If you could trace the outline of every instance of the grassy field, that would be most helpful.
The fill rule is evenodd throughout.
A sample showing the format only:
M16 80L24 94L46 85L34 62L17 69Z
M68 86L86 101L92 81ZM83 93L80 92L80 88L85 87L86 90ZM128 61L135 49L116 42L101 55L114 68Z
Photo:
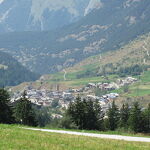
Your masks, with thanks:
M145 96L150 95L150 71L145 72L139 79L139 82L135 84L130 86L129 89L128 96L134 97L139 96Z
M67 135L50 133L35 131L31 131L19 128L15 126L1 125L0 126L0 150L149 150L150 144L150 143L134 142L119 141L115 140L111 140L95 138L79 136Z
M148 72L145 72L143 76L141 78L142 82L146 83L149 82L150 82L150 71L146 71Z

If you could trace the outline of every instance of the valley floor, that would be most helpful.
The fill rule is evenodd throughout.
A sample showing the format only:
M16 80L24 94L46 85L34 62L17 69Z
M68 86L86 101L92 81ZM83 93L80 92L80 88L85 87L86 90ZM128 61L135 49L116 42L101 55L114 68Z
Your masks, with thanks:
M18 126L0 125L0 150L51 150L111 150L149 150L150 144L149 142L145 143L146 142L133 142L121 140L104 139L93 137L89 137L78 135L73 135L56 133L44 132L28 130L21 128L16 127Z

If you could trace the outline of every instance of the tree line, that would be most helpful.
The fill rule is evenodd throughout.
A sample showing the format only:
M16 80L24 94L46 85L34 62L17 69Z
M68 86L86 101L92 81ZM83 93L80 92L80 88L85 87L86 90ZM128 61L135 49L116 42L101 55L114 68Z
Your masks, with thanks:
M150 66L148 65L141 65L137 64L126 67L124 67L120 66L122 67L118 66L120 65L116 66L111 63L110 63L108 64L107 64L103 66L96 68L96 70L87 70L86 72L79 74L76 75L76 78L80 79L79 78L91 77L96 76L104 76L113 75L115 74L119 76L119 77L134 76L138 76L142 74L143 72L148 70L149 67L150 69Z
M24 92L19 100L13 103L10 102L10 96L8 92L3 88L1 88L0 91L0 123L7 124L18 124L32 126L41 126L41 127L46 125L47 124L51 121L51 118L47 111L44 110L47 110L42 108L38 109L36 105L35 106L29 101L27 97L26 92Z
M82 98L78 97L75 102L71 102L67 111L62 121L62 123L63 127L70 128L76 127L76 128L84 130L97 130L104 131L111 130L113 131L118 129L122 129L126 131L141 132L150 133L150 103L146 109L142 109L139 104L138 102L134 102L131 107L127 104L123 104L121 108L119 109L117 105L116 105L114 100L106 112L103 111L98 101L99 100L84 99L80 99ZM69 125L70 122L70 127Z
M70 129L93 130L105 131L110 130L114 131L119 129L123 129L126 131L132 131L136 133L139 132L144 133L150 133L150 103L146 109L141 108L138 102L134 102L131 107L127 104L123 104L121 108L116 105L114 100L110 105L107 110L101 108L101 106L98 100L86 99L82 99L81 97L77 97L75 101L70 103L68 108L64 114L63 118L59 120L56 119L52 120L51 116L46 108L42 109L37 109L37 106L35 106L29 101L27 97L26 92L23 93L21 98L17 101L13 103L10 102L10 97L7 91L3 87L0 91L0 123L9 124L19 124L31 126L39 126L44 127L45 125L52 124L58 127Z

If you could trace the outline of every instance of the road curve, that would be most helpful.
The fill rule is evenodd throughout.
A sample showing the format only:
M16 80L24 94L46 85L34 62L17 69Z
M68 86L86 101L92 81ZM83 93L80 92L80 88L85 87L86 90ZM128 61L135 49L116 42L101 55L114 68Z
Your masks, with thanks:
M71 135L86 136L90 137L103 138L108 139L121 140L128 141L143 142L150 142L150 138L138 137L125 136L117 135L100 134L91 133L87 133L77 132L72 131L56 130L42 129L32 128L22 128L24 129L38 131L49 132L54 133L67 134Z

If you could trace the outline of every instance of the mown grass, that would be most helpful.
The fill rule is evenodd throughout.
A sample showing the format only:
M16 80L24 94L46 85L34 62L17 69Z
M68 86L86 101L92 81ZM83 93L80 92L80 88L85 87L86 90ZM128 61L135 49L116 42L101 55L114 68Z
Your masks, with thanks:
M150 71L146 71L148 72L145 72L143 76L141 77L141 81L145 83L150 82Z
M56 74L55 79L48 81L50 85L50 83L52 83L65 84L72 87L84 86L91 82L94 83L102 82L106 82L110 81L108 82L115 81L118 77L115 75L111 75L109 76L109 80L104 79L104 78L99 76L97 77L92 77L80 78L78 79L75 74L69 74L66 76L67 80L65 81L64 82L63 75L61 77L60 73L59 75L57 75Z
M127 95L132 97L141 96L150 95L150 89L140 89L136 88L138 89L131 90L129 94Z
M130 86L129 89L128 96L134 97L139 96L145 96L150 95L150 71L145 72L142 76L139 77L139 82L136 83Z
M119 89L111 91L114 92L121 94L119 95L130 97L134 97L141 96L139 97L145 96L149 96L150 94L150 71L148 71L146 72L140 76L136 76L134 77L138 79L138 82L135 83L131 85L129 85L128 92L127 91L125 94L124 89L123 87Z
M16 126L0 125L0 150L149 150L150 144L150 143L136 142L131 142L114 140L102 139L89 137L60 134L51 133L36 131L32 131L19 128Z

